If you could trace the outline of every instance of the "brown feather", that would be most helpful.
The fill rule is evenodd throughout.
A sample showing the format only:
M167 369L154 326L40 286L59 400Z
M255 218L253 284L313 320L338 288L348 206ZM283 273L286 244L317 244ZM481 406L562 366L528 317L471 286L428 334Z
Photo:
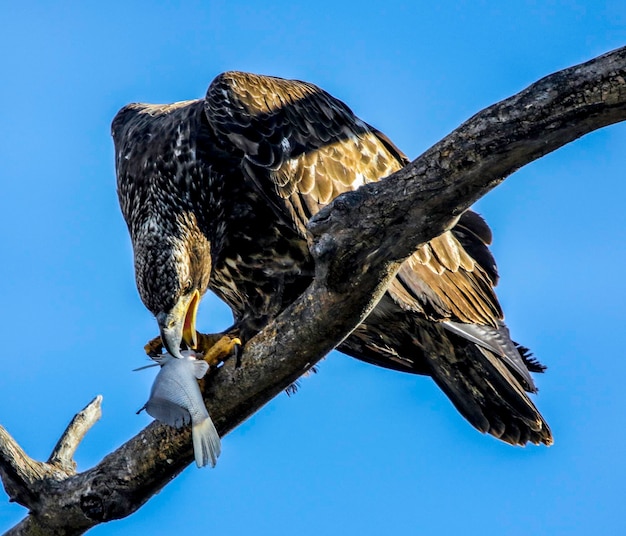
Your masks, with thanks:
M150 192L169 192L158 199L172 215L192 210L205 225L213 264L209 286L230 305L240 328L251 335L304 291L314 271L307 247L305 229L310 218L339 194L387 177L402 168L409 160L386 136L356 117L347 106L312 84L230 71L217 77L209 88L205 100L166 106L131 105L120 112L113 125L117 153L120 200L130 229L142 228L143 219L134 212L152 202L141 188L141 180L152 181ZM551 442L550 431L523 389L534 389L527 368L542 369L511 343L493 287L497 282L497 268L488 247L492 232L481 217L470 211L462 215L454 228L420 247L402 266L379 305L339 348L346 353L380 366L432 376L474 426L511 442ZM149 221L167 222L149 236L167 238L178 225L160 216ZM176 153L173 140L185 137L185 160L172 166ZM154 301L151 310L164 310L167 296ZM188 197L177 196L184 184L192 187ZM134 244L139 252L149 249L145 244ZM138 258L138 266L145 266L149 259ZM203 201L190 207L196 197Z

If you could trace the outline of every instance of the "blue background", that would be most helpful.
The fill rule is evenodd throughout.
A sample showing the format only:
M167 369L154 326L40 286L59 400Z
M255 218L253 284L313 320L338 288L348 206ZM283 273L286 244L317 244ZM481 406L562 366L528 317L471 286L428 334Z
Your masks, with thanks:
M34 459L46 459L69 419L98 393L104 394L103 418L89 433L75 455L80 469L87 469L149 423L149 416L134 413L146 400L155 371L131 372L146 363L141 346L156 334L156 323L140 302L134 284L130 243L117 205L110 121L120 107L131 101L166 102L202 97L210 81L221 71L235 69L312 81L348 103L357 114L389 135L408 155L414 158L470 116L548 74L626 44L626 5L623 1L399 2L225 2L1 2L0 167L0 339L1 343L0 420ZM280 396L223 440L223 454L215 470L190 468L132 517L93 529L92 534L171 534L177 530L215 534L524 534L624 534L626 373L624 319L626 318L624 184L626 125L616 125L590 135L520 170L477 205L495 231L494 249L502 277L498 290L513 336L531 348L550 370L538 379L537 403L556 435L554 447L514 448L477 432L467 424L430 380L377 369L333 352L321 365L319 374L305 379L297 396ZM230 324L229 312L215 298L202 303L198 328L215 332ZM0 491L0 532L26 515Z

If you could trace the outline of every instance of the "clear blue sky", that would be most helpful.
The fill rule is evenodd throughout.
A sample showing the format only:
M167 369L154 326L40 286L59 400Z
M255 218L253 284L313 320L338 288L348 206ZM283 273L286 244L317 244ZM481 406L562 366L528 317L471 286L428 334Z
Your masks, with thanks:
M103 416L76 453L79 469L87 469L150 422L148 416L134 413L146 400L155 371L131 372L145 363L141 346L156 333L156 324L135 293L129 238L117 205L110 121L120 107L131 101L168 102L201 97L216 73L236 69L312 81L348 103L358 115L382 130L413 158L477 111L520 90L544 75L626 44L626 5L623 1L399 2L231 2L214 0L202 2L2 2L0 28L1 65L0 108L0 336L3 357L0 378L0 420L33 458L46 459L69 419L98 393L104 395ZM499 293L512 333L549 366L535 400L553 428L555 446L514 448L477 432L464 421L430 380L376 369L333 352L321 365L319 374L304 380L297 396L282 395L223 440L223 454L215 470L190 468L132 517L92 530L93 535L171 534L178 530L216 534L376 535L383 534L625 534L626 358L625 212L626 124L594 133L521 170L477 205L495 231L494 249L502 275ZM229 313L214 299L203 301L199 328L213 332L229 325ZM0 490L0 531L9 528L26 513Z

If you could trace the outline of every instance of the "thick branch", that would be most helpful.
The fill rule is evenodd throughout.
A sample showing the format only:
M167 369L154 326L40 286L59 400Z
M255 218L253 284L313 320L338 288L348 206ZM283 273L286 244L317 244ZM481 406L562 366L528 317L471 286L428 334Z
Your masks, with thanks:
M349 279L350 270L364 262L369 266L372 252L382 259L394 260L406 258L420 245L454 225L456 217L517 169L596 129L624 120L626 116L626 48L621 48L583 64L569 68L546 77L519 93L490 107L475 115L409 165L383 182L368 184L353 193L345 194L314 217L309 226L319 256L335 257L331 267L338 286ZM374 247L352 247L358 237Z
M518 94L477 114L401 171L383 182L372 184L340 197L310 222L310 248L316 260L316 279L303 295L247 345L240 369L229 362L212 376L207 393L207 405L221 435L227 433L291 383L340 342L366 317L381 295L401 262L420 245L452 226L462 212L516 169L595 129L626 119L626 47L581 65L548 76ZM177 431L155 422L92 469L78 475L51 482L37 509L15 529L15 534L33 534L36 529L78 534L101 522L130 515L193 460L189 430Z

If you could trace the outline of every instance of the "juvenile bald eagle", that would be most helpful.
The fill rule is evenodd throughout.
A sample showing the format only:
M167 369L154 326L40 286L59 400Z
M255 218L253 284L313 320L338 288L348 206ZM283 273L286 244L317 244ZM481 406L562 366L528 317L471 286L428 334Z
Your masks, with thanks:
M303 293L314 273L305 237L307 220L340 193L392 174L409 161L385 135L356 117L346 105L310 83L228 71L213 80L204 99L162 105L130 104L120 110L113 122L119 200L133 243L137 287L143 303L156 317L165 349L179 357L181 345L195 345L195 315L199 301L209 288L230 306L243 343ZM525 392L536 391L530 372L541 372L544 368L510 338L493 288L499 277L489 248L492 233L482 217L468 210L454 228L424 245L404 263L384 297L369 316L338 349L361 360L392 369L431 376L473 426L512 444L552 443L551 430Z

